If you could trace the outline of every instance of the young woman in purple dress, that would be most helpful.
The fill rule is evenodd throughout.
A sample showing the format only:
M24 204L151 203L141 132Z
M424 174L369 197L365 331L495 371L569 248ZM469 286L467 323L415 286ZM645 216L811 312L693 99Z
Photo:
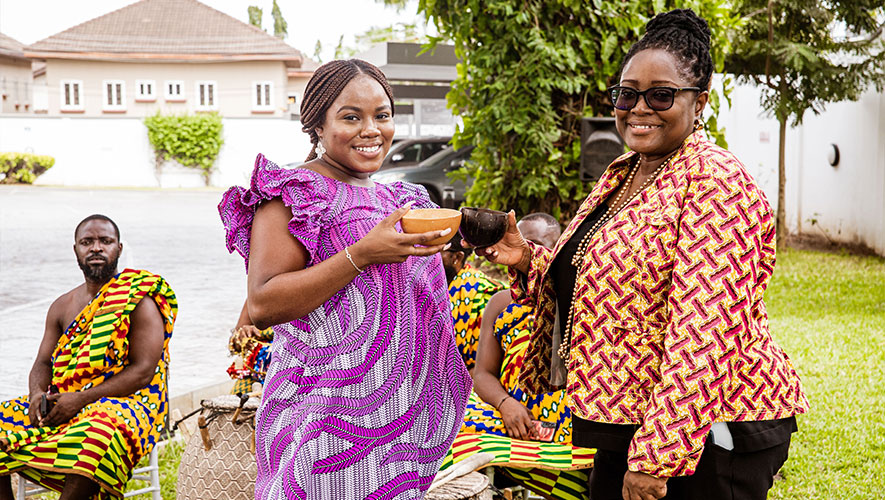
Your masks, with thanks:
M360 60L333 61L320 67L308 83L301 108L303 130L310 135L314 148L304 165L286 170L258 155L249 189L234 187L226 192L219 208L227 233L228 250L237 251L248 261L248 313L258 329L273 325L275 335L256 428L257 499L371 498L400 499L422 498L461 424L471 382L454 340L445 276L438 252L444 247L422 245L444 233L404 234L398 230L398 220L411 208L434 208L424 188L405 183L375 184L370 178L388 152L394 131L392 91L385 77L375 66Z

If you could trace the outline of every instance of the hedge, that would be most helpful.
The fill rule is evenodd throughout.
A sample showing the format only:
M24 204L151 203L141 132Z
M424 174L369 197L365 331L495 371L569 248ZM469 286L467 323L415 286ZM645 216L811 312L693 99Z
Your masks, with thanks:
M158 168L162 161L173 159L185 167L197 168L201 170L207 185L216 159L223 142L222 136L223 128L221 115L215 113L188 115L164 115L158 113L144 119L149 140L154 149Z
M30 184L34 182L36 178L54 165L55 160L52 156L23 153L10 152L4 153L0 152L0 183L7 184L23 183Z

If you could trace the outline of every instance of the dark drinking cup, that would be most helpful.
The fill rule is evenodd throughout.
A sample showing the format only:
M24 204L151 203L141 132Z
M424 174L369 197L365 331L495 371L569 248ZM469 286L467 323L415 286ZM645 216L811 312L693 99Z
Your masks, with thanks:
M466 242L475 247L487 247L496 243L502 239L507 229L508 219L508 213L484 208L461 207L462 218L459 228L459 232L461 236Z

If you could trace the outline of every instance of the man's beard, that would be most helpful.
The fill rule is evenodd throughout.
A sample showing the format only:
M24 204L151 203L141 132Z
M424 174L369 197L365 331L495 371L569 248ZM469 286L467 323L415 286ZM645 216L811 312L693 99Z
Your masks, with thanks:
M91 282L100 283L104 283L111 279L116 273L119 256L99 267L91 266L85 261L89 259L88 255L82 262L78 260L78 264L83 273L86 280Z

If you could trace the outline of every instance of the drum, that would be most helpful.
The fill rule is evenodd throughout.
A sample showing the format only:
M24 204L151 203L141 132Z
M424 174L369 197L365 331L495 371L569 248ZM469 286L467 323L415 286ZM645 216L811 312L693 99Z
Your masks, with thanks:
M425 497L425 500L492 500L492 493L489 487L489 480L485 475L477 472L471 472L467 474L452 480L428 492Z
M260 400L251 397L241 405L241 399L234 395L225 395L202 401L198 431L191 436L181 457L177 487L177 500L253 500L256 475L256 465L254 457L254 417Z

